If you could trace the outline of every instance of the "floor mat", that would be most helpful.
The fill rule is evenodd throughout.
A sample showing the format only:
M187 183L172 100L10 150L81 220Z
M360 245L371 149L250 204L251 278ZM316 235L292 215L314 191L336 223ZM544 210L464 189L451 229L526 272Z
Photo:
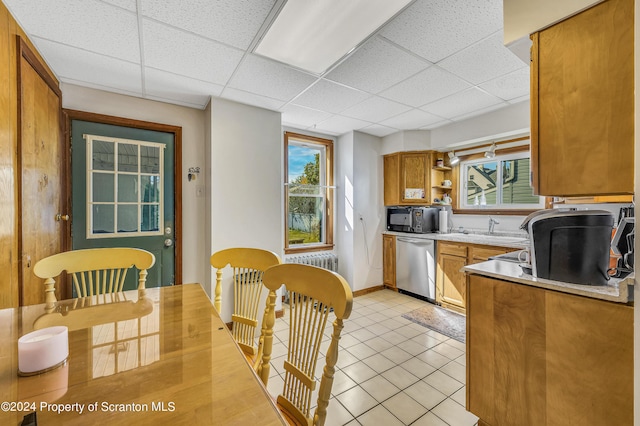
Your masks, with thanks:
M425 306L402 315L403 319L404 318L445 335L458 341L464 343L466 335L466 317L462 315L429 303Z

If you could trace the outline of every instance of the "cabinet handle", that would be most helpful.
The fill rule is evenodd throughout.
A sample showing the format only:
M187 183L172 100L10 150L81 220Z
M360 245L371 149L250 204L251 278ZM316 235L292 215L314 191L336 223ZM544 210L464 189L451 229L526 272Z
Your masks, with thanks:
M70 218L71 217L67 214L63 215L59 213L57 215L56 213L55 220L58 221L68 221Z

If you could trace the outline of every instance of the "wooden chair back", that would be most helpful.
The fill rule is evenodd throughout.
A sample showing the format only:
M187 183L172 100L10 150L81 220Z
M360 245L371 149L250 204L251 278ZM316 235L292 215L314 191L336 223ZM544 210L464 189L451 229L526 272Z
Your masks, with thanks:
M155 263L155 256L148 251L136 248L126 248L104 248L73 250L53 255L40 260L35 264L33 271L36 276L45 279L45 304L56 303L55 290L55 279L64 271L72 276L74 288L78 297L86 297L101 294L121 292L129 269L135 266L139 270L138 283L138 289L145 289L147 272Z
M258 342L258 346L255 345L255 335L258 322L258 313L260 298L264 288L262 282L264 271L270 267L281 263L280 257L271 251L255 248L231 248L215 252L210 258L211 266L216 269L216 280L214 300L214 308L221 314L222 284L223 269L228 265L233 268L233 284L234 304L232 318L232 335L257 371L259 368L262 350L262 336ZM268 376L262 380L266 386Z
M282 264L268 269L263 276L263 282L269 290L267 308L263 322L266 323L261 373L268 377L269 374L275 317L276 290L284 283L289 293L289 337L286 360L284 364L285 376L283 393L277 397L277 405L293 424L313 425L324 426L338 355L338 343L343 325L343 320L349 317L352 308L353 298L352 292L346 280L337 273L313 266L301 264ZM317 399L317 405L312 418L310 413L312 405L311 398L317 384L315 375L319 352L325 329L329 318L334 318L330 345L327 351Z

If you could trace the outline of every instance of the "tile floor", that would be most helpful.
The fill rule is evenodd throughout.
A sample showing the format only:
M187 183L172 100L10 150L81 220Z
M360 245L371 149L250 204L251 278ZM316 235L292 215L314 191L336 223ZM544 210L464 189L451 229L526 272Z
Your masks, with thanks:
M448 337L405 319L401 315L422 306L426 302L388 290L383 290L355 298L351 317L346 320L340 341L339 355L326 422L327 426L345 425L354 426L359 425L392 426L396 425L471 426L476 425L478 418L465 410L465 345ZM285 312L285 316L276 320L271 373L268 384L269 392L274 396L282 391L284 373L281 366L286 353L284 343L288 338L288 316ZM326 331L326 343L327 347L331 331ZM320 363L317 375L325 363Z

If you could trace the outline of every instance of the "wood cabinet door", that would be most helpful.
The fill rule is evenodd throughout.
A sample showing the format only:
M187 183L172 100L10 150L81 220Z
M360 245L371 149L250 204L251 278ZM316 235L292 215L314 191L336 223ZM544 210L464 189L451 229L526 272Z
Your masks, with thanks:
M402 203L409 204L425 204L430 203L431 190L430 185L431 165L429 152L408 152L400 154L400 178L401 182L400 189L400 199Z
M486 425L575 425L588 426L633 424L633 331L633 307L484 277L471 274L468 279L467 322L467 409L479 417Z
M461 308L465 308L466 290L466 274L460 271L466 264L466 257L453 256L446 254L440 254L438 257L438 271L440 276L442 293L442 302L457 306Z
M513 251L517 250L512 248L492 247L488 246L486 247L470 247L469 258L468 265L479 263L486 261L491 257L507 253Z
M35 276L32 271L35 263L42 258L64 251L68 242L69 227L66 191L66 159L62 134L61 105L61 93L56 82L49 76L42 65L24 42L20 38L19 43L20 55L18 89L19 93L18 114L19 130L18 155L20 160L19 183L19 206L21 213L19 224L19 245L20 259L19 274L20 282L19 301L20 305L28 305L44 303L44 289L43 280ZM59 300L66 297L65 285L61 285L61 280L57 280L56 296Z
M533 35L531 71L531 135L532 181L535 193L548 196L564 196L632 194L634 187L634 0L608 0Z
M384 234L383 237L383 282L384 284L394 288L396 287L396 264L395 241L396 237L392 235L388 235Z
M385 206L391 206L400 204L400 200L399 163L399 154L391 154L383 156L384 183L383 181L384 189L384 202Z

